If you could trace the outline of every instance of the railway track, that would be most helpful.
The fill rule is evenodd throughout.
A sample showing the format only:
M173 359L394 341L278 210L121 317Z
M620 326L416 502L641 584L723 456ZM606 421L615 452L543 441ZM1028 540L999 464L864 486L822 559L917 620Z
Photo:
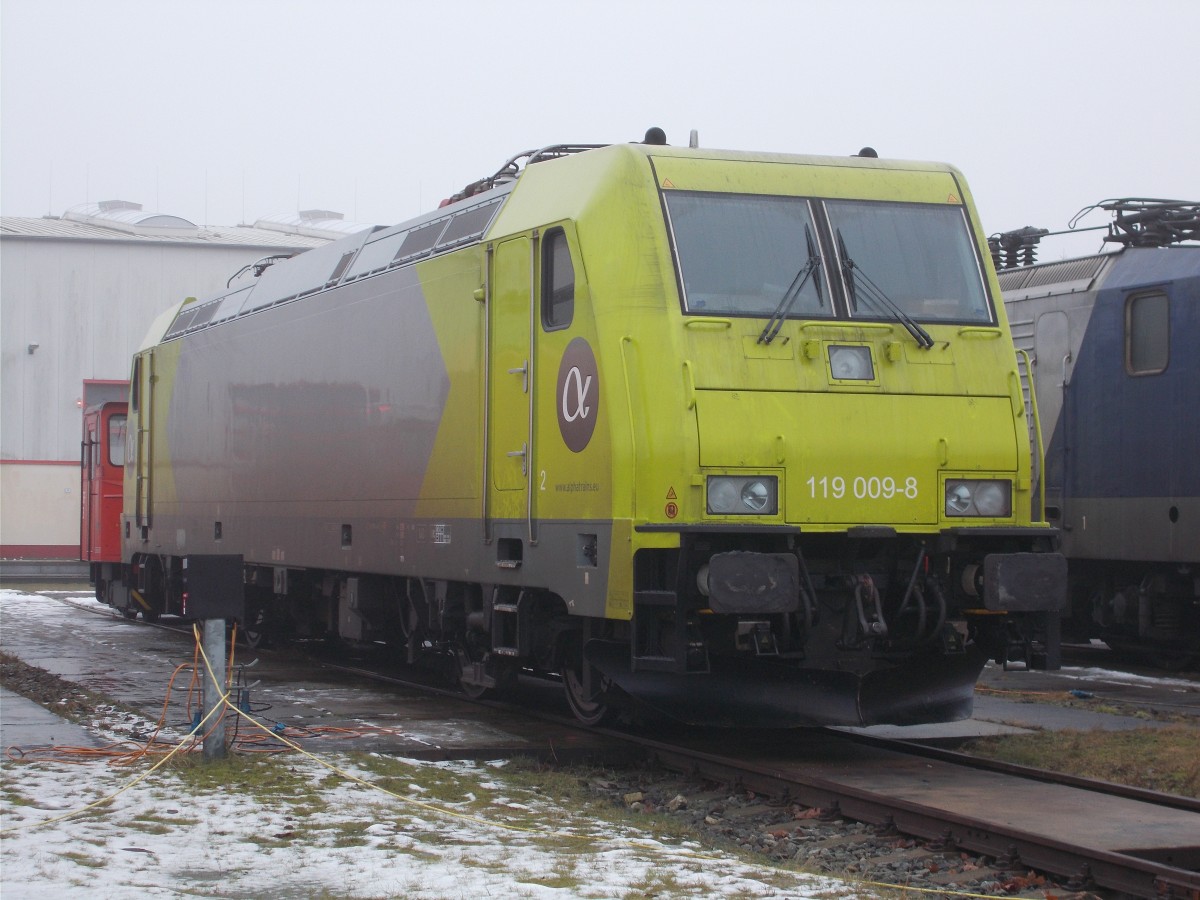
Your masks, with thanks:
M795 806L822 811L823 819L865 822L882 835L907 835L923 843L919 850L962 851L986 857L993 872L1037 870L1056 880L1068 890L1095 890L1145 898L1200 898L1200 801L1001 764L904 742L878 740L832 730L736 733L737 747L730 748L730 732L680 730L672 739L612 730L599 732L612 743L636 748L643 758L694 779L698 777L764 795L776 813L776 825L786 831ZM465 703L481 703L420 680L399 676L370 665L347 665L322 658L320 666L379 683L458 697ZM563 702L559 713L554 705L561 692L541 691L541 710L482 700L490 708L554 721L558 726L573 727ZM883 842L881 852L887 853L896 843Z
M954 757L892 742L864 742L844 735L829 736L818 752L809 743L800 754L757 747L733 755L712 753L702 747L644 743L662 764L757 791L929 841L941 848L958 848L990 857L1009 870L1034 869L1064 879L1068 888L1079 890L1099 888L1139 897L1200 897L1200 801L1128 790L1042 772L1006 770L960 754Z
M1200 898L1200 800L983 759L939 748L829 729L806 732L763 732L748 739L744 731L737 734L738 748L730 750L730 732L688 732L671 742L619 730L599 729L610 739L635 746L647 759L679 773L723 783L770 797L784 810L794 804L821 809L826 817L850 819L921 840L939 850L962 850L991 858L994 868L1010 871L1036 870L1049 875L1071 890L1102 890L1143 898ZM569 717L491 701L481 701L519 714L547 717L568 726ZM348 670L415 688L416 683L352 666Z

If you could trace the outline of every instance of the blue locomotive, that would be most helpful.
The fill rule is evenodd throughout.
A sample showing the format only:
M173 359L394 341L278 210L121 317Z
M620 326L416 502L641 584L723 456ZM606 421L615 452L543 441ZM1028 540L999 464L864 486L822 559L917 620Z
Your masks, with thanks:
M1180 666L1200 663L1200 351L1200 203L1125 198L1095 205L1114 214L1105 241L1116 249L1080 258L1035 264L1037 241L1048 232L1030 228L995 236L990 241L1017 348L1029 353L1029 366L1046 442L1039 492L1047 520L1060 527L1062 552L1068 557L1070 613L1062 622L1065 639L1102 639L1113 648L1150 656L1163 665Z

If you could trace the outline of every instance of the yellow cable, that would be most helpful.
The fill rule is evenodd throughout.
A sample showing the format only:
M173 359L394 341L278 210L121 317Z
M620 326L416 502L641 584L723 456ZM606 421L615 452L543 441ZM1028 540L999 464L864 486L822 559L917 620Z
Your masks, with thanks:
M857 883L868 886L879 887L921 893L952 897L976 898L976 900L1012 900L1011 895L1005 896L991 895L944 889L915 887L910 885L902 885L886 882L862 881Z

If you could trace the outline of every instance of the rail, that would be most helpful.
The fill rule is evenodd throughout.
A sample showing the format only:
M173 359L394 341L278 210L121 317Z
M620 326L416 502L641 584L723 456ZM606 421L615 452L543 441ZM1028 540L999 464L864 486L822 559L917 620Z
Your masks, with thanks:
M1185 842L1200 829L1200 816L1191 810L1113 797L1111 801L1123 810L1141 809L1150 817L1163 810L1175 829L1181 846L1154 850L1117 851L1086 845L1071 836L1051 837L1007 820L990 802L1018 788L1023 776L988 771L989 767L974 757L921 773L922 783L942 785L943 791L926 790L921 801L904 798L882 778L872 788L837 774L824 776L802 761L789 766L773 748L762 762L642 739L638 742L653 752L654 759L668 768L729 783L878 826L890 826L903 833L1004 860L1009 867L1032 868L1064 877L1080 889L1094 886L1144 898L1195 898L1200 891L1199 851ZM1080 780L1068 786L1051 773L1038 773L1033 793L1040 797L1053 786L1060 796L1079 796L1062 805L1104 817L1099 800L1108 785ZM974 797L970 812L939 806L939 797L948 790L959 796L965 789L948 785L952 772L968 775L975 769L994 779L992 787L968 788ZM1128 839L1135 844L1147 823L1130 817ZM886 766L875 761L858 782L879 778ZM1028 822L1038 822L1049 810L1034 805L1027 808ZM898 778L914 778L911 763L897 761ZM840 771L856 769L845 757L835 766ZM1178 824L1189 816L1197 816L1190 830ZM895 748L902 757L908 748Z

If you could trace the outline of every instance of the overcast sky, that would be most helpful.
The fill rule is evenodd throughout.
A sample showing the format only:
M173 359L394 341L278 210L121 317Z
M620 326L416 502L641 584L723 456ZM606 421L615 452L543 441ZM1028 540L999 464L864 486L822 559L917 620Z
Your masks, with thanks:
M1117 195L1200 200L1200 121L1193 83L1200 4L1194 0L1005 0L1001 2L733 0L576 0L500 2L465 0L0 0L0 204L4 215L58 215L77 204L119 198L208 225L250 223L262 216L322 207L371 224L395 223L423 211L520 151L558 142L603 143L639 140L649 125L663 126L671 143L686 144L692 128L709 147L845 155L871 144L883 157L947 161L964 170L988 233L1030 224L1059 230L1083 206ZM1092 235L1058 256L1089 252L1101 243ZM1108 215L1096 212L1081 224L1106 224Z

